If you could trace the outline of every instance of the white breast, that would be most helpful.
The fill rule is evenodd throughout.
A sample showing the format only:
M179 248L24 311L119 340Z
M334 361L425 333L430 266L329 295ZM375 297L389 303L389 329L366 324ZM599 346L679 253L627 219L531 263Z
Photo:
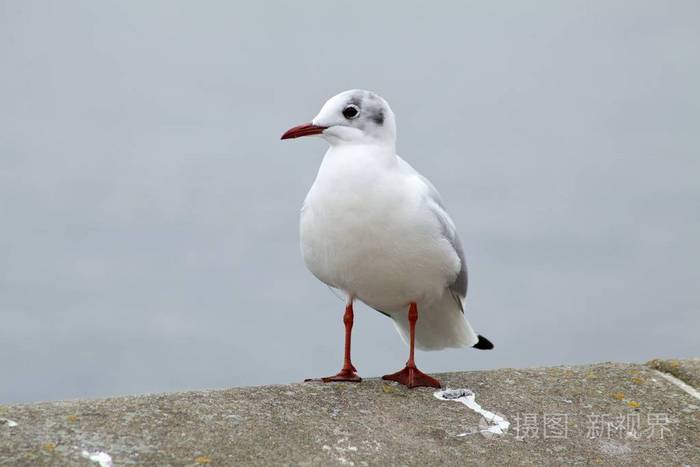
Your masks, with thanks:
M417 177L403 168L394 154L384 154L363 146L330 148L320 168L318 176L308 194L302 210L300 227L302 252L306 265L313 274L325 283L346 291L369 305L389 313L405 310L405 306L412 301L424 303L439 299L459 269L459 259L441 233L439 223L425 204L425 184Z

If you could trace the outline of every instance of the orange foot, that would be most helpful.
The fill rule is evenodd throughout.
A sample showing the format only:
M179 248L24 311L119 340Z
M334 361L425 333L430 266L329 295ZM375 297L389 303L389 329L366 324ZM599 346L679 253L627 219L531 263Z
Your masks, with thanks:
M351 369L343 369L337 375L322 378L322 382L361 382L362 378L357 374L355 368Z
M354 367L341 369L339 373L333 376L326 377L320 378L320 381L325 382L354 382L358 383L362 381L362 378L356 373L356 369ZM306 379L305 382L314 381L319 381L319 379Z
M431 387L440 388L441 384L438 380L422 372L414 366L407 366L402 370L393 374L383 376L382 379L387 380L395 381L408 387L408 388L421 387Z

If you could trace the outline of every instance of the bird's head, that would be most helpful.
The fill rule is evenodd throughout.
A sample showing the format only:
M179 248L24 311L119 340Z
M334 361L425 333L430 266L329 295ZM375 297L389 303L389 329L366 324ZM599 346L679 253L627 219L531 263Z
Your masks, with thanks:
M396 138L396 126L394 114L386 101L375 93L364 90L348 90L334 96L325 103L316 117L310 123L297 126L290 129L282 135L281 139L287 139L313 135L319 135L328 141L330 145L353 144L376 144L394 146Z

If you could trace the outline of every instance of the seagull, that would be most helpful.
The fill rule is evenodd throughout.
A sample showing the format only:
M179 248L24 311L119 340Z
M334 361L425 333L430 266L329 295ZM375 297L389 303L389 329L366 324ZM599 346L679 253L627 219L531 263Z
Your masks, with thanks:
M347 298L343 320L345 327L344 363L339 373L321 380L325 382L361 382L351 359L351 336L354 319L353 304L356 299L392 319L397 330L409 347L409 358L403 370L382 377L409 387L442 387L438 380L420 371L415 364L414 349L429 350L468 347L484 350L493 348L493 344L486 338L476 334L463 314L467 288L467 270L462 246L454 224L447 212L439 194L431 182L396 154L396 126L395 115L385 100L373 92L355 89L342 92L327 101L312 122L293 127L282 135L281 140L313 135L323 138L329 145L315 180L304 201L300 218L301 249L305 265L320 281L343 292Z

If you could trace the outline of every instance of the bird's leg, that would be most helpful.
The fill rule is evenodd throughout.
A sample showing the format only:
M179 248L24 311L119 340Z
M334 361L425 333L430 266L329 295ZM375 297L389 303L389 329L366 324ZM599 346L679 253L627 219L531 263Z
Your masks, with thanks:
M417 304L411 302L408 313L408 317L410 329L409 348L409 358L404 369L396 373L383 376L382 379L396 381L410 388L422 386L440 388L441 384L438 380L422 372L416 367L414 359L415 327L418 317Z
M353 305L352 300L349 300L345 310L343 320L345 327L344 364L339 373L333 376L322 378L322 382L340 382L344 381L349 382L361 382L362 379L357 375L356 370L351 361L351 336L354 318Z

